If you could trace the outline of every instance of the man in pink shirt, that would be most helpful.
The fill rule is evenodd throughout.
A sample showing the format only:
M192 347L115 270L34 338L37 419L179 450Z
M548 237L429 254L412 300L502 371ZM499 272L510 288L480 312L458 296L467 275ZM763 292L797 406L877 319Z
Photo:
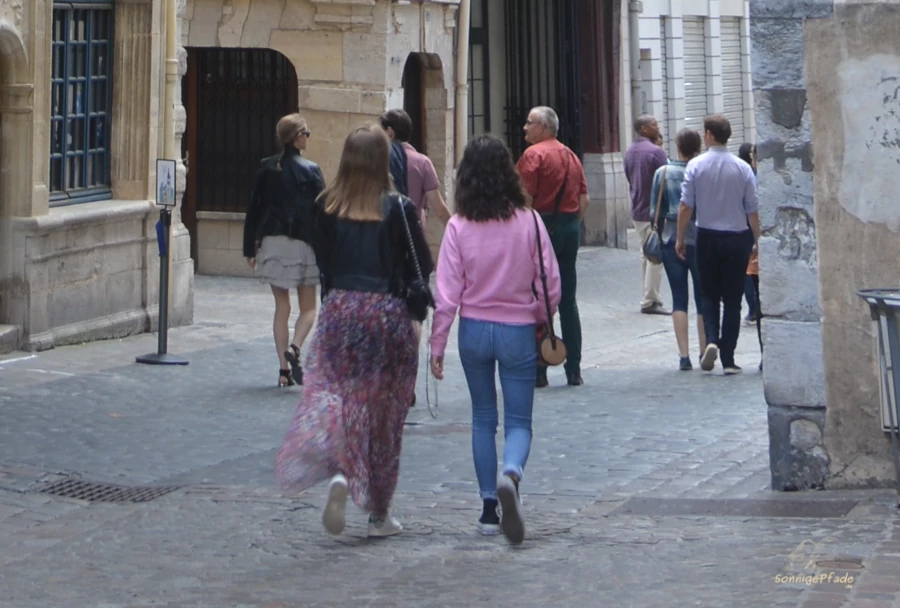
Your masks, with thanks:
M380 117L381 126L392 140L400 142L405 150L407 159L407 184L408 196L413 202L418 210L420 222L424 231L426 224L426 210L433 212L441 223L446 225L451 215L440 193L440 185L434 166L428 157L420 153L408 142L412 135L413 127L410 116L403 109L391 109Z

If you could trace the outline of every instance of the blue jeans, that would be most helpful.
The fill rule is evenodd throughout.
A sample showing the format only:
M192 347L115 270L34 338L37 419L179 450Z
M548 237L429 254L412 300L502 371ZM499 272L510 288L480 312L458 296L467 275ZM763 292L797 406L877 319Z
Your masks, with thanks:
M537 361L536 328L533 324L522 325L497 323L464 318L460 318L458 336L459 351L472 402L472 442L473 456L480 494L483 499L496 498L497 476L497 454L495 437L498 424L497 394L495 380L495 367L499 367L499 374L504 406L504 429L505 441L502 473L522 477L529 453L532 437L532 415Z
M682 260L675 251L675 243L671 242L664 245L662 251L663 263L673 299L673 312L687 312L689 299L688 280L689 273L693 285L694 301L697 312L702 314L702 288L700 283L696 252L695 245L687 245L686 259Z

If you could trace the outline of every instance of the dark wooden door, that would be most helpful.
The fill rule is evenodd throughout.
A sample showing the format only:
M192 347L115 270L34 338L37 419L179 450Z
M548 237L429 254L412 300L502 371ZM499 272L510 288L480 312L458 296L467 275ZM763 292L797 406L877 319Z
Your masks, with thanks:
M413 132L409 143L423 154L427 153L426 147L427 135L426 131L425 76L425 64L419 54L413 53L409 55L405 65L402 80L402 84L404 91L404 109L410 116L413 126Z
M298 91L296 71L290 61L278 52L267 49L188 48L188 69L184 79L183 92L187 114L187 130L183 146L189 167L186 195L182 218L192 237L192 253L196 260L197 212L207 211L243 213L249 200L253 180L262 158L278 153L275 130L279 118L298 110Z

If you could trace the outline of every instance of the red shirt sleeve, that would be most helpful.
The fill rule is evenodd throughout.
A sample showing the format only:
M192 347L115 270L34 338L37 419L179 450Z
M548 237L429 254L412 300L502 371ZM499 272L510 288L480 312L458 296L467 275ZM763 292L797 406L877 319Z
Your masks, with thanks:
M531 197L536 197L537 193L538 174L537 173L540 163L540 159L538 155L532 151L526 150L516 165L519 172L526 191Z

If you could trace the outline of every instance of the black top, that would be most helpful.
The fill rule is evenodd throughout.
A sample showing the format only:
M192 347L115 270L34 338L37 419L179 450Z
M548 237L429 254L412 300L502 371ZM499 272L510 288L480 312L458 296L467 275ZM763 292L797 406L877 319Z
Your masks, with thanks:
M408 223L421 269L426 281L434 269L434 263L414 206L408 199L397 194L391 194L383 197L384 217L381 221L359 221L339 218L335 215L326 213L318 205L313 240L313 245L320 271L323 297L332 289L393 294L401 298L406 282L416 277L415 265L410 254L409 241L401 212L401 202Z
M318 165L302 157L299 151L292 146L288 146L282 155L263 159L254 184L251 200L245 217L243 248L245 257L254 257L263 238L267 236L284 236L310 243L312 238L313 211L316 199L325 187L324 177Z

